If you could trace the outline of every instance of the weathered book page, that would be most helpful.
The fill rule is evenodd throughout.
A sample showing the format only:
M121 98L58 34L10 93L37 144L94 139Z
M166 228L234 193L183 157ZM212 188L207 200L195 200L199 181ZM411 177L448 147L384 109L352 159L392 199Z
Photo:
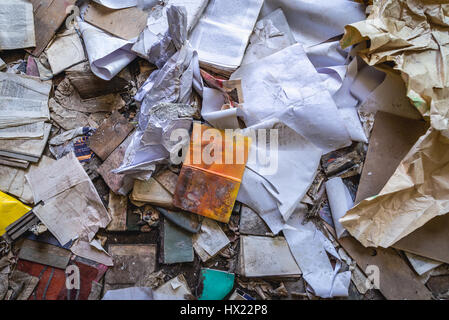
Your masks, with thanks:
M30 2L23 0L0 0L0 50L6 50L26 48L35 47L35 32L34 27L33 6Z

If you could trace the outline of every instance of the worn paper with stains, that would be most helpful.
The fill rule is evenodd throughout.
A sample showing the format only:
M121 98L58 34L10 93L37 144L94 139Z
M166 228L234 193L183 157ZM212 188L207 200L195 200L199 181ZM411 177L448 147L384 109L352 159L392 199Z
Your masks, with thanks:
M35 38L35 29L33 13L33 6L29 1L21 0L0 0L0 50L6 50L26 48L34 47L36 45Z
M42 200L45 204L35 207L34 212L39 218L48 228L61 244L65 244L72 240L79 238L84 239L90 242L94 237L99 228L105 228L111 220L110 216L104 206L93 184L76 157L72 151L71 153L50 165L32 171L26 175L26 177L31 186L34 196L35 204Z

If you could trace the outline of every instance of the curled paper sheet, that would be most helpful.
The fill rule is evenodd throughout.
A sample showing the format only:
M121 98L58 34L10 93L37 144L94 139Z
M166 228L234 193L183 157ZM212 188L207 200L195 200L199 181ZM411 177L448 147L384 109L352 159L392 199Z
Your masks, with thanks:
M269 184L269 181L250 169L246 168L243 176L241 185L237 197L237 201L245 204L249 207L256 211L269 227L272 233L276 235L284 228L285 222L278 208L276 199L267 189L264 185Z
M266 0L261 12L263 16L268 14L279 8L283 10L294 35L295 39L306 47L320 43L343 33L342 31L345 25L365 19L364 7L362 4L347 0L336 0L324 2L309 0Z
M364 200L348 212L340 221L345 228L366 247L371 246L389 247L405 236L417 229L436 216L443 215L449 212L448 198L449 190L449 140L440 132L431 128L425 135L420 138L403 160L385 186L378 195Z
M219 90L205 87L203 90L203 107L201 111L203 118L209 123L218 129L236 129L240 128L238 120L238 117L243 116L243 114L240 108L231 108L223 110L222 108L225 103L224 96Z
M103 31L85 22L78 20L78 24L83 38L92 72L101 79L106 80L110 80L137 57L131 50L133 42L124 40L110 35Z

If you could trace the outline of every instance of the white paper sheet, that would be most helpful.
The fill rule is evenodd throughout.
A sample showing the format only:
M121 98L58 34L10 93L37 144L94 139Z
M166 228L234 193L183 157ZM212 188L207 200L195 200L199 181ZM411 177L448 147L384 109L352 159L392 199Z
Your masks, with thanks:
M190 41L193 47L198 53L200 62L213 68L227 72L231 72L240 66L248 43L249 38L252 32L264 0L247 0L243 2L239 0L231 0L225 1L211 0L199 22L193 30L190 37Z
M276 53L251 64L242 66L232 74L231 79L241 79L245 101L243 108L245 115L245 122L249 127L265 119L275 115L286 124L319 147L325 153L346 146L350 144L350 138L343 122L339 115L335 104L314 67L309 60L300 44L295 44Z
M242 65L249 64L279 51L295 43L296 42L283 12L280 8L273 12L258 21L250 38L250 42L243 58Z
M349 271L339 273L341 266L341 260L333 245L315 226L312 222L303 223L307 209L306 205L300 205L287 224L297 230L287 229L283 230L285 236L291 251L303 273L304 280L312 287L315 295L323 298L327 298L341 296L348 296L348 290L352 273ZM328 258L327 253L331 255L337 259L337 265L333 268Z
M107 266L113 266L113 261L109 254L105 251L101 245L98 240L94 239L91 243L78 239L71 247L70 249L75 255L97 262Z
M153 291L153 295L155 300L185 300L187 295L191 296L191 292L185 279L182 274L168 281Z
M340 177L339 177L328 180L325 184L328 198L337 238L341 238L341 237L345 231L345 229L339 221L354 204L348 189L347 188Z
M290 128L273 119L257 126L251 127L242 131L244 135L253 136L257 135L257 139L253 138L253 142L248 160L247 167L270 182L263 184L266 189L278 202L277 207L286 222L293 211L305 194L313 181L322 153L322 151L309 141ZM277 133L277 147L271 144L274 148L272 153L266 146L263 134L260 137L258 129L275 129ZM265 165L263 155L269 156L269 162ZM267 138L270 137L271 133L267 133ZM261 195L253 194L254 198ZM294 185L290 181L295 181Z
M284 227L285 222L278 208L277 202L273 195L263 186L270 183L266 179L261 176L247 167L243 176L241 185L237 197L237 201L245 204L259 214L271 230L273 234L277 235Z
M128 8L136 6L140 9L145 10L149 10L155 6L161 0L92 0L104 6L108 7L112 9L121 9Z
M344 33L344 26L351 23L360 21L366 19L364 5L348 0L317 1L311 0L266 0L260 13L264 16L277 9L281 8L286 15L288 22L297 41L305 46L309 46L320 43L334 37Z
M121 300L125 301L130 300L130 301L143 300L153 300L153 292L151 288L145 287L130 287L128 288L119 289L113 290L108 290L104 295L102 300Z
M85 22L78 20L78 24L83 38L92 71L95 75L104 80L110 80L137 57L131 50L133 43L132 41L128 41L112 36L105 32Z

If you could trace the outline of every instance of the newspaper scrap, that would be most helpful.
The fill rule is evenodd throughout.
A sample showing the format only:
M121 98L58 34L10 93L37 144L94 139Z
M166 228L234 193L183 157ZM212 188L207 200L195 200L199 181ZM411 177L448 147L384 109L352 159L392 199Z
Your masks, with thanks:
M70 153L65 157L52 163L51 165L33 170L26 175L26 177L32 188L35 204L43 200L45 204L35 207L34 212L38 217L48 228L61 244L66 244L72 240L79 239L86 241L91 242L99 228L105 228L111 220L109 213L105 208L92 182L84 170L74 153Z
M51 83L40 81L38 78L8 73L0 73L0 129L10 127L42 122L50 119L48 105L48 99L51 88Z
M14 139L2 140L0 144L0 163L6 164L11 166L15 166L23 168L27 168L30 162L35 163L39 161L46 146L50 133L52 125L48 123L45 123L44 130L44 134L43 139Z
M5 139L42 139L44 135L44 131L45 123L43 122L36 122L38 123L33 123L20 126L9 127L0 129L0 140Z
M35 37L33 6L28 0L0 0L0 50L8 50L34 47L36 46Z

